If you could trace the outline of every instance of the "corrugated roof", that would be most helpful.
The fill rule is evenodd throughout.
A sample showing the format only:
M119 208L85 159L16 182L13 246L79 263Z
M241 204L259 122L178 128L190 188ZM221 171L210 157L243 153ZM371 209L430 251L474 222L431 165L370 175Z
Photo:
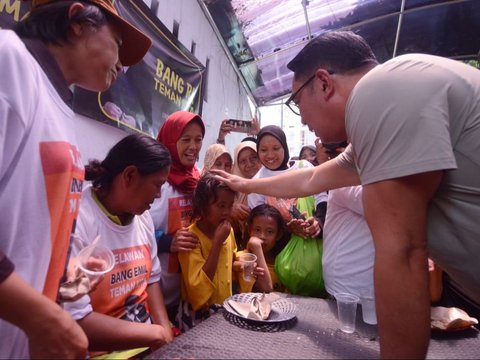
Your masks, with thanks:
M480 49L480 0L474 0L276 0L203 0L230 52L256 103L260 106L285 96L290 93L292 74L285 66L311 38L325 31L341 29L353 31L361 35L370 43L380 63L394 56L412 52L421 52L459 59L475 59Z

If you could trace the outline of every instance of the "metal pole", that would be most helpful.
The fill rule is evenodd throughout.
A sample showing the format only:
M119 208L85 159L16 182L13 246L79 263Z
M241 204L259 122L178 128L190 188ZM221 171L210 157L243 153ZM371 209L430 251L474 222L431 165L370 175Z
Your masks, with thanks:
M280 104L281 114L281 127L283 130L284 122L284 104L283 99Z
M310 25L309 22L307 8L306 8L309 4L309 0L302 0L302 4L304 11L305 19L307 28L308 38L310 40L312 38Z
M403 16L405 7L405 0L402 0L398 23L397 27L397 31L395 41L394 48L392 56L392 58L396 56L398 45L399 38L400 34L401 26L403 20Z

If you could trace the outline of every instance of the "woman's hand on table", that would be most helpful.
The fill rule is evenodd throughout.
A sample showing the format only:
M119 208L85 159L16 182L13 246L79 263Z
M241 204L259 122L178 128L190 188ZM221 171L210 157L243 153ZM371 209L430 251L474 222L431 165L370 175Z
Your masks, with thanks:
M160 347L169 343L173 340L174 336L172 328L167 328L161 325L156 324L150 324L149 329L150 336L154 338L151 341L150 348L153 350L160 348Z

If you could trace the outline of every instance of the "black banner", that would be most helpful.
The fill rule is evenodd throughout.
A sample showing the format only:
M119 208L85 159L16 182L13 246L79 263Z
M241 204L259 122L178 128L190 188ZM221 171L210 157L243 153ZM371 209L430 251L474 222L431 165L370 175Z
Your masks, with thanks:
M76 87L74 91L74 111L78 113L128 131L140 131L155 137L159 129L168 115L177 110L187 110L201 115L202 97L202 84L205 68L168 30L141 0L116 0L115 5L120 15L152 38L153 45L142 61L134 66L126 68L107 92L95 93ZM4 28L10 28L27 14L29 9L29 1L11 0L0 0L0 26Z

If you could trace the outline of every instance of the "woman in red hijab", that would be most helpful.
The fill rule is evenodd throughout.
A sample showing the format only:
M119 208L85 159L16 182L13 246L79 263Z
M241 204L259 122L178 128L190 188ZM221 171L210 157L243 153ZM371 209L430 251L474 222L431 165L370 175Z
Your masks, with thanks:
M178 111L173 113L166 119L159 132L157 140L166 146L171 153L172 163L167 181L161 188L161 197L155 200L150 211L154 222L160 262L162 270L160 282L170 320L173 324L181 296L180 283L180 271L177 252L182 251L190 251L198 245L198 238L186 229L191 221L190 217L192 212L192 195L198 181L200 174L195 164L198 158L205 132L205 128L201 117L193 113L185 111Z

